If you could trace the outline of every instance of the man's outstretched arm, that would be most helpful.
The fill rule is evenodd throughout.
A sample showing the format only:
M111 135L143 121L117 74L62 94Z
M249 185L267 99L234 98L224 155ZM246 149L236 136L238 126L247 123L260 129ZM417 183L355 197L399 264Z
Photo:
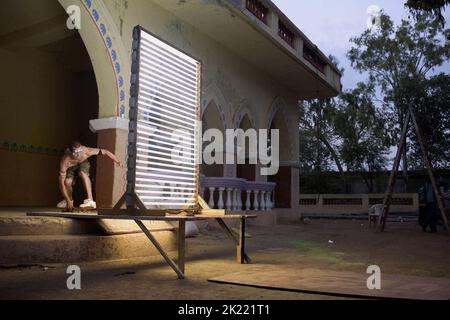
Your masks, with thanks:
M89 154L90 152L91 156L97 155L98 156L103 155L108 157L113 161L120 167L123 168L125 167L124 163L117 158L114 154L109 151L105 149L89 149Z

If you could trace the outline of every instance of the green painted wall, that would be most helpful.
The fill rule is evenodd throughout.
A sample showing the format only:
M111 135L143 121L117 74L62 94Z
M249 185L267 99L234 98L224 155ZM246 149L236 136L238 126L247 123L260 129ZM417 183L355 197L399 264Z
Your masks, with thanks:
M75 111L71 106L70 100L66 98L70 96L71 84L70 74L64 68L62 61L59 61L55 55L33 49L22 49L16 52L0 50L0 70L2 70L0 98L0 143L6 142L63 149L71 139L74 131L74 127L70 120L74 117Z

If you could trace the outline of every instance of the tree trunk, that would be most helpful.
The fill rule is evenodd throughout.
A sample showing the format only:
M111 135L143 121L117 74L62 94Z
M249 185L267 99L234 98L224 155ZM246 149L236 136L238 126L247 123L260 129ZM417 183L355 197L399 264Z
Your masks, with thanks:
M327 139L322 135L321 134L320 139L324 144L330 153L342 177L343 183L344 183L344 187L346 192L349 192L348 187L346 176L338 155Z
M338 156L336 152L326 138L322 135L320 135L320 141L322 141L330 153L338 169L341 174L344 174L344 171L342 165Z
M402 166L403 176L405 183L408 181L408 162L407 155L408 151L407 140L407 133L406 135L403 142L404 143L404 147L402 155ZM406 112L405 114L403 106L399 106L399 104L396 104L397 106L400 110L400 127L402 132L404 127ZM408 125L409 127L409 122Z

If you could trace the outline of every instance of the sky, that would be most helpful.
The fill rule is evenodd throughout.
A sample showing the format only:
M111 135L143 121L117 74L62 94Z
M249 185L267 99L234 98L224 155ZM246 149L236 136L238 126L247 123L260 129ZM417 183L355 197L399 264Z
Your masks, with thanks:
M311 1L299 0L272 0L292 22L296 24L302 32L322 50L327 55L331 54L337 57L340 62L340 66L346 69L342 81L345 90L353 88L360 81L364 81L365 77L352 69L346 55L347 51L351 48L350 38L361 34L367 27L367 22L369 17L368 8L374 5L384 10L393 20L396 24L400 23L402 19L407 19L409 15L409 11L404 7L405 0L315 0ZM450 23L450 7L443 13L446 18L448 27ZM450 74L450 63L448 63L442 69Z

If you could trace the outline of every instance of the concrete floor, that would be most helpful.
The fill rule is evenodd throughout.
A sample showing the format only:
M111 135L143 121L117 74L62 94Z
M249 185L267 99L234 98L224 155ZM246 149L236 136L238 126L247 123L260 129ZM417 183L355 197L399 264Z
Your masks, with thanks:
M39 266L16 268L0 268L0 299L240 299L278 299L289 300L312 299L336 299L334 297L233 286L210 283L208 279L252 267L239 265L235 262L233 246L225 235L216 230L203 232L200 236L187 240L188 247L186 271L187 280L177 280L173 271L158 257L96 263L86 263L80 264L82 272L82 291L69 291L66 286L66 265ZM448 233L424 234L415 223L391 223L385 234L377 234L360 221L313 220L305 224L281 225L271 228L252 228L248 231L252 236L248 240L248 251L255 264L265 264L289 268L316 268L334 270L344 270L365 273L368 265L378 264L385 273L450 278L450 238Z

